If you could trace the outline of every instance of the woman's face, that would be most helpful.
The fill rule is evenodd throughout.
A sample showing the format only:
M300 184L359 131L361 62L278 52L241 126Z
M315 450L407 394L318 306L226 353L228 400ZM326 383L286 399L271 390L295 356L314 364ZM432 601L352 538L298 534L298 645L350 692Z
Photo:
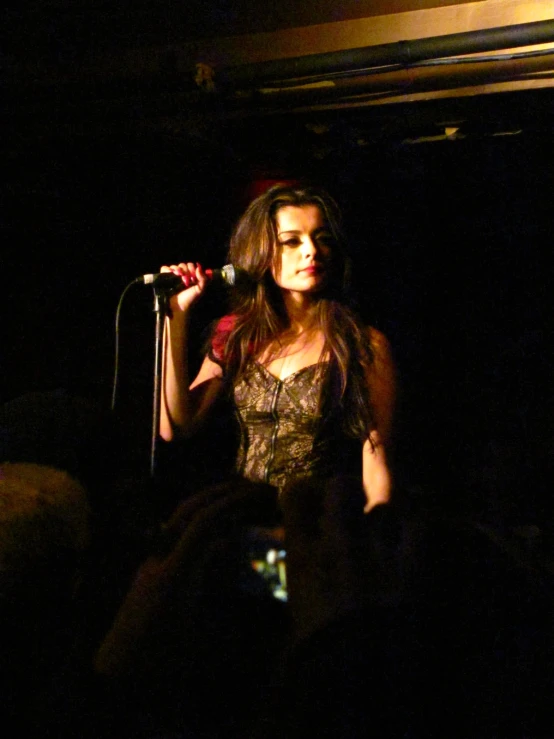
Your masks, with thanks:
M272 274L275 281L282 290L298 293L315 293L324 288L330 278L333 237L319 207L314 205L295 206L291 205L280 208L276 215L277 247Z

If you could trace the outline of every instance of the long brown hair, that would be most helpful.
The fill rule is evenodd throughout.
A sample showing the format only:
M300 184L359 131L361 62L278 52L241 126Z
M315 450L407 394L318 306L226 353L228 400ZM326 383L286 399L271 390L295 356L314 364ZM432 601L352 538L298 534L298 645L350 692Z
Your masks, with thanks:
M334 199L324 190L316 186L276 184L252 202L233 230L228 256L229 262L247 273L252 279L239 289L232 292L232 308L235 319L225 345L224 364L231 382L236 382L244 373L248 362L289 328L289 319L280 290L273 279L272 270L278 251L276 215L285 206L315 205L320 209L332 238L330 280L318 298L317 323L325 338L323 353L331 357L321 404L322 418L340 417L343 429L348 435L366 439L374 423L367 383L367 372L373 360L368 332L351 305L350 262L346 252L340 209Z

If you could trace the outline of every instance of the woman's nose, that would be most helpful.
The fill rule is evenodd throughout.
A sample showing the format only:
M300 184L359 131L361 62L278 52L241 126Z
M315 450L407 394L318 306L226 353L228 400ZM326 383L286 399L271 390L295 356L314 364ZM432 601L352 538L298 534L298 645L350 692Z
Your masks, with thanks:
M303 242L303 251L304 255L308 256L312 256L317 254L318 250L317 243L310 237L306 237Z

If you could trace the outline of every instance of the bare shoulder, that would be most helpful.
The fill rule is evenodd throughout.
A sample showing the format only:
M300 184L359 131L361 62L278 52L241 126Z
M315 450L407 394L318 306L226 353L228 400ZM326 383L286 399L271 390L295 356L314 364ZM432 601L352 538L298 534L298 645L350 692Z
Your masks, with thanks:
M373 352L376 361L388 362L392 362L392 352L390 343L385 334L374 327L368 325L367 331L371 348Z
M191 390L204 383L211 380L222 379L223 373L221 366L210 358L208 355L204 359L199 371L196 377L190 386Z
M385 334L380 331L372 326L367 326L366 328L370 341L372 345L388 344L388 340L385 335Z

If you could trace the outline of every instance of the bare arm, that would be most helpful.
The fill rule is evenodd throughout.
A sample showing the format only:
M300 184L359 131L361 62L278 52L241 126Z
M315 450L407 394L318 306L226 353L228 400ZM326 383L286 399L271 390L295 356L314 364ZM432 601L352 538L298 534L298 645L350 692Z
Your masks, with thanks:
M200 297L206 287L206 278L201 268L197 264L184 264L162 267L162 271L171 271L181 276L186 287L182 292L170 299L171 316L166 319L164 334L164 343L162 381L162 393L160 413L160 434L167 442L178 436L190 436L205 418L218 396L223 384L221 367L206 357L195 380L190 384L187 352L190 310L195 301Z
M371 440L366 441L363 447L363 483L367 501L365 508L366 513L377 504L388 502L391 488L391 477L387 461L387 451L390 447L396 394L396 373L388 341L384 335L375 329L370 328L370 340L374 355L374 361L368 376L368 382L376 427L371 436Z
M396 371L389 343L386 337L374 328L370 328L370 339L374 360L368 376L368 381L375 423L380 441L387 448L391 443L397 390Z
M363 457L363 486L367 501L363 511L368 512L376 505L390 501L391 483L391 477L387 461L385 448L382 442L378 438L374 431L371 440L367 440L364 444L362 453Z

